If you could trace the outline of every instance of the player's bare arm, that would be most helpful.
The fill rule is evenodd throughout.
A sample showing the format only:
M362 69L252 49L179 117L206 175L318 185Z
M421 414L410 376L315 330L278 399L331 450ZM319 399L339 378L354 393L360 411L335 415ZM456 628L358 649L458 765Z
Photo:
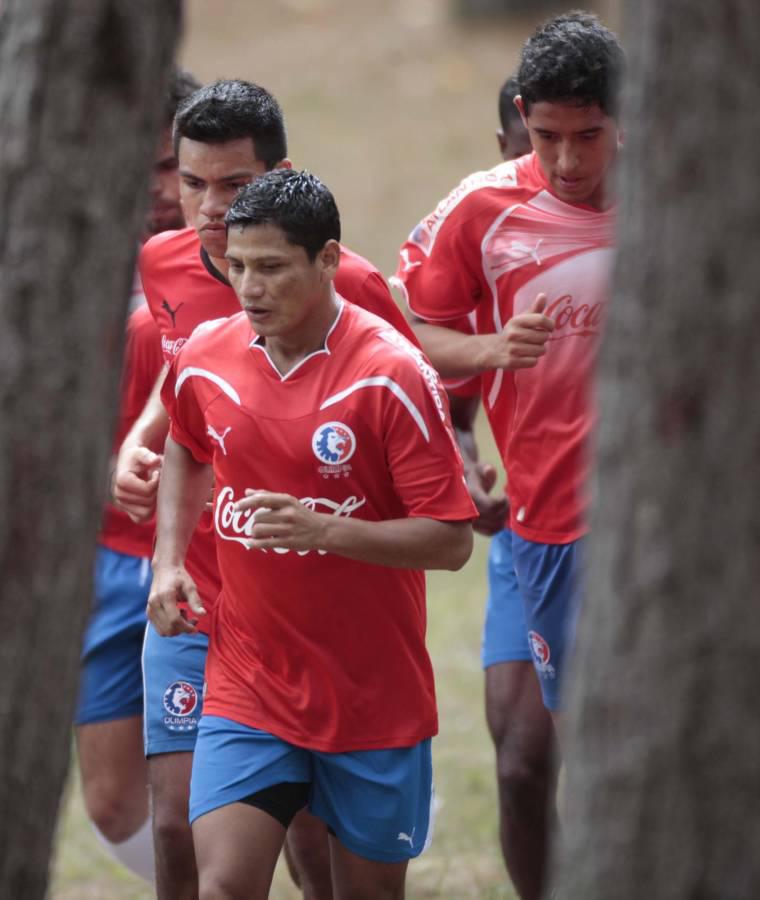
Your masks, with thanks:
M455 378L468 377L497 369L513 370L534 367L547 350L547 343L555 326L554 320L544 314L547 300L545 294L538 294L530 312L516 315L508 321L501 332L495 334L469 335L444 327L433 325L416 318L412 320L413 328L432 364L444 378Z
M508 503L505 494L490 494L497 480L497 471L494 465L479 460L479 454L474 432L474 422L480 403L478 396L464 397L449 393L449 407L457 441L463 461L467 486L473 501L479 513L479 518L473 521L473 529L478 533L488 536L498 533L504 526L508 510Z
M212 477L211 467L196 461L190 452L169 437L166 442L163 471L158 495L157 512L156 546L153 561L153 581L147 612L150 620L162 637L196 632L195 623L184 616L178 606L178 602L186 601L193 616L205 615L205 610L195 584L184 566L185 553L209 494Z
M235 504L237 511L253 510L255 521L248 546L252 549L268 550L277 547L298 550L320 550L363 562L396 568L459 570L471 556L473 540L471 522L449 522L420 517L375 522L314 512L289 495L262 491L246 490L246 497Z
M127 435L118 453L112 484L113 501L120 507L136 522L147 521L154 515L162 457L160 452L168 430L168 417L160 398L160 392L167 370L166 365L158 378L142 412Z

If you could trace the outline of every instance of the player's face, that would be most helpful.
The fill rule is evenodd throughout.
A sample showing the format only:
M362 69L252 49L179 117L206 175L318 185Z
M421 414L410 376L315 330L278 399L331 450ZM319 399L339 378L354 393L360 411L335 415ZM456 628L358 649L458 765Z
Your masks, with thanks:
M568 203L589 205L596 208L604 208L607 176L616 156L619 136L616 120L606 114L596 105L589 107L542 101L531 106L529 114L524 119L533 148L552 187L558 197Z
M329 285L337 270L340 246L334 241L328 241L312 263L303 247L291 245L282 230L272 224L230 228L227 247L228 277L253 328L259 336L298 341L302 335L308 338L314 323L321 323L330 300Z
M206 252L213 258L223 258L226 250L226 233L224 217L239 190L267 170L265 163L256 159L253 142L250 138L238 139L219 144L210 144L183 138L179 142L178 154L181 203L187 225L195 229Z
M150 190L150 208L146 222L146 232L148 236L167 230L182 228L185 224L180 204L177 162L173 149L170 129L165 129L161 136L159 147L152 168Z

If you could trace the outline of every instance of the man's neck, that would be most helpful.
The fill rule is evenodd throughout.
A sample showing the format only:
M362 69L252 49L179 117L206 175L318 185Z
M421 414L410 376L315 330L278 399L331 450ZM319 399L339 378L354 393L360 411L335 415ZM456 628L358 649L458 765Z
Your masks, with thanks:
M226 259L222 258L211 257L201 244L200 251L200 257L204 266L211 276L217 280L229 286L229 281L227 276L229 265Z
M297 334L267 338L263 341L270 359L283 377L308 356L324 348L328 336L340 312L340 303L331 287L329 297L299 329Z
M208 256L209 260L214 267L225 279L228 279L229 261L224 257L216 257Z

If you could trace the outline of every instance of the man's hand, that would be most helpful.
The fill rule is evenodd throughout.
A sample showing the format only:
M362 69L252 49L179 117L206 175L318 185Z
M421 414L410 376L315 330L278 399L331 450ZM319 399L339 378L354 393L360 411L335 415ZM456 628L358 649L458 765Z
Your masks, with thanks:
M491 335L481 335L477 337L480 348L478 367L482 370L505 369L511 370L534 367L546 352L546 344L555 327L554 320L543 314L547 303L547 296L541 292L536 298L530 312L517 315L510 319L500 333Z
M248 548L267 550L277 548L307 551L322 548L324 542L325 528L327 516L307 508L296 498L289 495L247 489L245 498L238 501L234 506L237 511L253 510L254 524L252 530L252 538L247 541Z
M482 462L475 462L467 467L466 474L466 483L473 501L479 513L479 517L472 524L475 531L480 534L487 536L492 536L504 528L508 509L508 503L505 495L493 496L489 494L494 486L497 478L497 471L492 465Z
M154 566L153 580L147 606L147 616L160 635L166 637L196 632L197 619L188 619L178 607L179 602L186 601L194 616L203 616L206 612L194 582L183 566Z
M163 457L144 447L124 447L119 454L112 484L112 494L114 503L126 512L134 522L147 522L154 515L160 474Z

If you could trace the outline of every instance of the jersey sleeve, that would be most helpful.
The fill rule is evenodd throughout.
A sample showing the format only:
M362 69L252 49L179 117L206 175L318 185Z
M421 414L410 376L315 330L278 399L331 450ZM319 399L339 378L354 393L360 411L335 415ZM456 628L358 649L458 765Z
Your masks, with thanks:
M170 367L162 388L161 397L170 417L170 426L169 433L172 439L187 449L198 463L212 464L213 453L208 436L204 410L207 404L196 392L198 380L188 375L190 366L184 365L184 354L182 350Z
M160 342L160 334L147 308L142 306L133 313L128 320L122 386L122 407L124 418L132 422L140 415L162 370L164 363Z
M415 345L419 346L418 340L402 312L396 303L384 278L377 270L369 273L362 287L362 295L364 308L385 320Z
M392 367L384 367L387 390L382 392L382 426L389 469L396 490L409 517L426 517L439 520L460 521L475 518L477 514L464 481L463 463L456 445L443 386L434 369L419 350L405 358L398 354Z
M476 308L482 296L481 273L479 266L479 241L470 241L468 235L472 214L470 207L474 201L468 199L450 211L446 212L452 201L448 198L441 203L436 211L418 224L401 248L398 268L391 282L402 292L411 313L429 323L452 327Z

